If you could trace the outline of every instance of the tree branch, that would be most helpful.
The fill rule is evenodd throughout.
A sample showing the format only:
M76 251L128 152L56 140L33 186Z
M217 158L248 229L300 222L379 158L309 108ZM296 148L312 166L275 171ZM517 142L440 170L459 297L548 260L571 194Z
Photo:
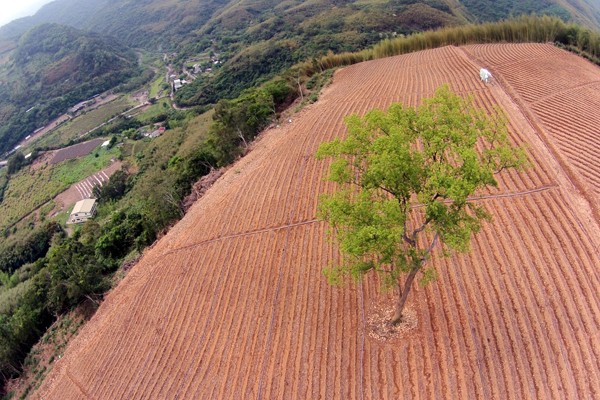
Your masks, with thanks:
M431 253L433 249L437 243L439 238L439 234L436 232L435 236L430 245L426 250L424 257L421 260L420 266L419 268L423 266L430 256Z
M432 220L431 218L427 218L423 224L418 228L414 230L411 236L411 240L414 242L416 242L416 237L419 233L423 231Z

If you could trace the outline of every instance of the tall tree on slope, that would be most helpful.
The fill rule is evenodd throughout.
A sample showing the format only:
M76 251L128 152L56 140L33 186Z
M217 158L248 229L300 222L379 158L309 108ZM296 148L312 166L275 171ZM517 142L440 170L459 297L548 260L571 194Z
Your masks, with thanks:
M441 242L447 250L468 251L471 235L479 231L482 219L490 218L483 207L470 200L475 192L489 186L497 186L495 175L504 169L523 167L527 161L524 149L510 145L505 116L498 110L491 115L474 106L471 99L464 99L452 93L445 84L437 90L434 96L415 109L394 104L385 112L373 109L362 118L354 114L347 118L348 138L322 144L317 153L318 158L333 157L329 179L339 184L339 191L322 197L319 206L319 217L329 222L338 239L343 256L341 263L324 271L331 283L340 283L343 277L349 275L359 279L370 270L382 273L385 284L397 287L398 296L395 312L390 323L397 326L402 320L404 307L417 273L421 272L421 283L425 284L436 278L435 270L425 265L437 243ZM450 255L450 251L443 251L442 256Z

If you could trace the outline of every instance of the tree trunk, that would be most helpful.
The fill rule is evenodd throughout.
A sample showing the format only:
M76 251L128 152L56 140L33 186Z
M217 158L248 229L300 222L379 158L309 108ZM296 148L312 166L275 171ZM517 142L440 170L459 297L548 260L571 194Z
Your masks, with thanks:
M398 301L394 315L391 321L392 326L398 325L402 320L402 314L403 310L414 280L419 269L420 268L415 268L410 271L405 282L404 287L400 292Z

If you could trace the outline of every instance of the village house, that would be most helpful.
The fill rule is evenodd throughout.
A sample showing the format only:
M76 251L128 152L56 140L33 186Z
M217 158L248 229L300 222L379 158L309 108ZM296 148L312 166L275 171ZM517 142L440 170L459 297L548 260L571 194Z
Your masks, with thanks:
M70 215L68 223L71 224L76 224L85 222L94 217L96 213L96 199L84 199L76 203Z

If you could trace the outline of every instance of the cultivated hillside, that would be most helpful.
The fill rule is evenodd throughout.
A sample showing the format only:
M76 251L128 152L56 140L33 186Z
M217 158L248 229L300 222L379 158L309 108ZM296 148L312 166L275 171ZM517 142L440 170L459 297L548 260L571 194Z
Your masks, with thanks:
M250 154L233 166L168 234L151 249L109 296L33 397L46 399L179 398L262 399L315 398L340 399L457 398L513 399L596 398L600 392L600 299L596 289L600 286L600 229L587 200L576 189L582 170L564 165L561 147L550 129L572 121L546 119L539 125L527 99L544 91L546 96L573 93L597 102L597 92L589 92L587 84L600 80L600 70L583 60L549 45L490 45L462 48L449 47L363 63L340 70L322 98L281 127L267 131ZM498 188L480 195L479 200L494 217L475 238L471 254L442 260L433 256L440 280L424 289L417 289L412 304L419 320L416 330L390 343L370 337L367 320L382 298L376 295L376 281L345 289L329 287L319 271L339 256L336 247L326 239L327 227L315 218L318 195L333 188L324 178L328 165L313 158L319 143L344 135L343 116L400 101L413 106L443 83L449 83L456 92L472 95L479 106L489 108L498 105L508 113L513 141L528 144L532 167L526 173L502 173ZM489 86L480 82L477 71L488 63L501 78ZM572 146L596 146L583 129L570 136ZM538 66L512 76L506 70L521 62ZM550 79L563 71L564 67L582 80ZM519 77L538 78L537 85L519 85ZM600 168L589 162L590 176L598 176ZM577 119L591 131L593 120Z

